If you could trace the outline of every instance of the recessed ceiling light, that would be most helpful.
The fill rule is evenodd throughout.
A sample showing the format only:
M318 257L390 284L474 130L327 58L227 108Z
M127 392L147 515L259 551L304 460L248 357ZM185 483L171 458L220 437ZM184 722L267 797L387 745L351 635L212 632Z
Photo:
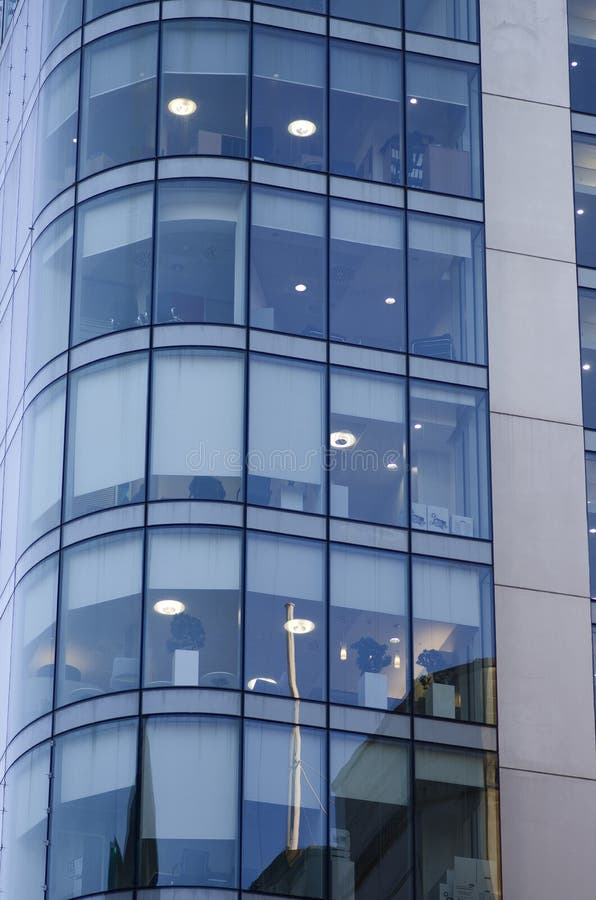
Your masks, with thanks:
M297 292L301 293L306 291L307 290L307 286L303 283L299 283L294 286L294 290Z
M264 683L276 685L278 683L275 679L268 677L257 677L250 679L247 683L247 688L252 691L255 687L258 682L264 682Z
M347 449L355 445L357 441L355 435L348 431L339 431L331 433L330 438L330 445L337 449Z
M156 602L153 607L156 612L163 615L172 616L182 613L185 609L185 604L179 600L171 599L164 599Z
M77 142L77 137L73 137L72 140L72 141L75 145Z
M411 97L409 101L410 103L410 104L414 105L418 104L418 99L414 97Z
M386 297L384 301L386 305L394 305L397 301L395 297Z
M583 215L584 213L584 209L582 208L580 208L576 210L577 215Z
M585 363L581 366L584 371L588 371L591 369L591 365L589 363Z
M396 457L392 457L387 461L386 465L386 469L390 471L394 471L398 470L399 466L398 462Z
M577 60L572 60L571 63L571 67L573 68L578 67L579 63Z
M175 115L180 116L187 116L192 114L197 110L197 106L196 102L189 98L184 98L178 97L169 101L168 106L168 110Z
M398 636L394 636L390 638L389 641L392 644L396 644L400 643L400 639Z
M290 619L284 623L284 629L290 633L295 634L304 634L312 632L315 628L315 624L311 620L295 618L297 619Z
M590 528L589 531L589 533L594 534L596 534L596 528Z
M422 424L420 423L415 423L414 425L414 429L417 430L418 430L422 429Z
M293 136L304 138L312 136L316 133L317 128L314 122L307 120L298 119L289 123L288 128L288 132Z

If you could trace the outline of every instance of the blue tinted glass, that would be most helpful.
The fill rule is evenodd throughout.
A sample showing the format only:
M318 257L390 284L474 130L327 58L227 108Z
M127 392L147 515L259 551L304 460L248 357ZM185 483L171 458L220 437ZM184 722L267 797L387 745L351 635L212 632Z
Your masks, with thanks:
M596 196L593 192L594 179L596 175L596 136L577 134L573 135L573 150L575 193L575 221L577 264L583 266L596 267L596 243L594 239L594 230L596 219Z
M584 427L596 429L596 292L580 288L579 301L580 319L581 355L582 397L583 401L583 419Z
M360 0L330 0L330 11L331 15L352 20L393 27L400 27L401 15L400 0L367 0L366 5Z
M75 53L61 64L48 78L40 91L36 162L35 197L35 209L39 210L50 200L74 181L75 173L77 138L77 118L79 83L80 53Z
M273 5L300 10L308 12L321 13L325 13L326 11L327 0L267 0L268 5Z
M83 0L43 0L43 19L42 60L65 37L81 25Z
M590 575L590 594L592 599L596 599L596 453L586 453L586 478L587 500L588 535L589 545Z
M571 108L576 111L592 114L596 113L596 99L593 88L596 78L596 44L594 28L594 13L592 5L587 3L583 0L568 0L569 53L570 71Z
M85 15L85 21L90 21L93 19L114 11L133 5L144 2L150 2L150 0L86 0Z
M478 41L477 0L405 0L405 25L406 29L444 37L468 41Z

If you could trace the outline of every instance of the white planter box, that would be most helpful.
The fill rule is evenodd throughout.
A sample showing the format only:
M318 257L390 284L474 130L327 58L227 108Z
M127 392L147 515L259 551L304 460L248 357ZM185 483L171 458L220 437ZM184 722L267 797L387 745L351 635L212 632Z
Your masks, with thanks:
M173 655L173 684L177 686L198 686L199 682L199 650L192 650L176 649Z
M359 689L359 702L362 706L387 709L387 676L382 673L365 672L360 676Z
M425 694L425 708L427 714L447 718L455 718L455 687L451 685L432 683Z

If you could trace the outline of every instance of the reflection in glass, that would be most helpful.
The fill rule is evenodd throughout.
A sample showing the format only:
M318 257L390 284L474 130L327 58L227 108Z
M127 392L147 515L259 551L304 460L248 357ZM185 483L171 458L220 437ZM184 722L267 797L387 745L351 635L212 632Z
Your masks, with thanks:
M253 113L252 151L254 159L315 170L324 169L326 164L325 133L326 105L326 56L324 39L318 36L284 31L280 29L255 28L254 42Z
M435 900L437 887L447 896L462 896L463 889L500 900L501 894L499 872L499 809L496 754L424 746L417 744L415 754L416 786L415 790L416 878L416 896L423 900Z
M596 292L579 287L580 329L581 353L582 396L583 402L583 419L584 427L596 429Z
M581 266L596 267L596 245L593 239L594 229L594 224L596 220L596 136L573 134L573 150L575 193L575 221L577 264Z
M78 207L72 337L72 343L77 343L111 332L149 324L151 301L153 192L152 186L135 186L107 194Z
M326 203L322 197L298 192L255 187L252 193L251 221L251 325L255 327L311 337L324 338L326 334Z
M83 0L43 0L43 10L42 19L43 23L42 44L42 60L65 37L81 25Z
M592 114L596 113L596 99L594 95L593 86L596 75L596 13L592 5L582 0L568 0L569 53L570 69L571 109L578 112Z
M477 0L422 0L405 0L405 27L409 30L455 39L467 41L478 41Z
M408 217L408 320L410 351L417 355L481 364L486 364L486 343L483 229L481 225L410 213Z
M415 558L413 562L412 579L414 633L414 696L416 714L494 724L496 712L492 584L491 569L484 567Z
M85 21L90 21L101 16L113 11L121 9L138 2L149 2L149 0L86 0L85 13Z
M37 135L35 208L38 212L54 197L74 181L77 144L77 118L79 90L80 55L77 51L52 72L41 89L39 100L39 114Z
M316 13L325 13L326 11L327 0L267 0L272 5L281 6L285 8L289 8Z
M481 197L479 70L477 66L451 61L443 61L411 54L407 56L406 67L407 181L408 186L436 192L473 197Z
M61 705L112 692L137 688L139 683L141 616L142 538L139 533L123 533L83 543L68 549L63 553L59 635L59 653L57 687L57 704Z
M153 392L150 494L153 499L228 500L241 502L242 480L244 382L244 360L240 354L226 351L188 349L163 351L155 354L153 369Z
M325 894L324 882L326 846L326 770L324 733L309 728L257 723L248 721L245 729L242 888L252 890L294 896L321 898Z
M401 4L395 0L368 0L364 5L361 0L330 0L330 15L337 17L342 17L347 19L396 28L401 26Z
M156 322L208 322L241 325L244 321L244 299L246 275L246 192L243 186L223 181L195 180L177 180L159 185L156 284Z
M251 533L248 537L245 638L245 689L317 701L325 698L325 662L326 644L324 562L323 546L318 542Z
M390 897L396 900L411 900L410 867L411 838L409 825L410 755L407 745L392 741L352 734L331 733L330 748L330 780L331 872L333 900L377 900Z
M394 50L374 48L342 41L331 41L330 54L330 170L337 174L400 185L403 179L401 54Z
M593 600L596 600L596 453L586 453L586 479L587 501L588 535L589 556L590 564L590 595Z
M330 561L330 699L336 703L395 710L405 701L409 687L408 658L409 634L407 603L407 560L399 554L337 545L332 545Z
M330 227L330 338L334 340L393 350L406 350L405 319L406 314L404 260L403 213L398 210L343 201L332 201Z
M490 508L488 462L488 424L487 397L485 391L414 381L410 382L411 523L413 528L445 534L485 538L490 537Z
M405 391L403 380L394 376L365 374L356 370L333 369L331 379L330 468L331 472L330 503L332 515L359 520L394 525L406 525L408 484L406 460Z
M149 687L180 686L235 688L239 687L240 655L240 580L241 548L239 535L233 531L201 528L171 528L152 531L149 539L146 611L145 685Z
M165 23L162 35L162 58L160 154L168 156L190 154L234 156L246 156L246 136L248 116L248 28L245 24L199 20Z
M49 895L55 900L67 900L71 897L132 886L134 877L136 814L135 794L137 747L137 723L121 721L79 730L56 739L50 837Z
M147 720L143 750L143 788L141 822L141 838L140 883L151 886L200 885L220 888L237 886L237 851L239 760L239 723L216 717L161 717Z

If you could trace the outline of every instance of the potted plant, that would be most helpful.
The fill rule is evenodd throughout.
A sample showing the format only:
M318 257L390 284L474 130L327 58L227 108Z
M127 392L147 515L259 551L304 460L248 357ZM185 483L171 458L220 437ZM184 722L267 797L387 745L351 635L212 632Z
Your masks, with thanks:
M417 681L422 688L426 713L430 715L451 718L455 718L455 688L452 682L452 672L449 665L448 654L435 649L424 649L418 656L416 660L417 664L426 670L426 674L420 676Z
M356 663L360 671L359 694L359 704L370 707L387 708L387 676L381 671L391 663L391 657L387 652L387 644L381 644L369 636L364 636L350 646L357 652Z
M171 637L168 643L168 648L173 655L172 674L173 685L184 686L199 686L199 651L205 644L205 631L200 619L184 612L172 617L170 628Z

